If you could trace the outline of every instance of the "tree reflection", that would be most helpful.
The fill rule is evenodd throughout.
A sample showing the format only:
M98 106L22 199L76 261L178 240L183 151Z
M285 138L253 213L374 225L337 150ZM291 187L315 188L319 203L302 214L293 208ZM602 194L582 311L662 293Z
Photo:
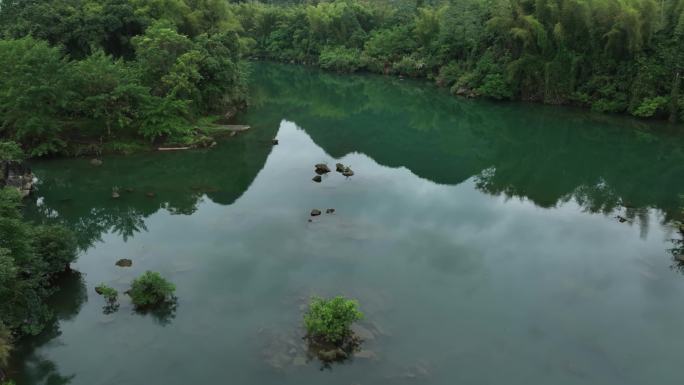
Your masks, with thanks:
M40 335L24 338L13 353L9 375L15 379L17 384L35 384L58 385L68 384L74 379L75 375L64 375L60 373L56 364L39 353L39 348L56 339L62 334L59 328L59 322L73 318L80 310L82 306L87 300L87 290L81 274L77 272L71 272L61 275L56 283L60 289L50 298L49 305L54 311L56 316L52 323L48 325Z
M423 83L383 79L377 76L339 76L295 67L260 64L253 87L258 89L259 119L264 121L284 117L303 127L315 142L334 157L340 158L349 153L362 152L381 164L391 167L406 167L419 176L440 184L456 185L474 177L478 189L488 194L525 198L542 207L552 207L573 199L589 212L609 214L625 208L638 219L642 219L645 212L632 209L657 208L665 213L665 223L674 219L679 206L678 192L684 191L684 152L684 137L672 127L571 109L516 103L491 103L484 101L460 100ZM646 220L639 220L641 226L648 226Z
M178 299L174 295L171 299L153 307L138 308L134 309L134 313L142 315L148 315L152 317L155 322L162 326L166 326L170 324L176 315L176 311L178 307Z
M387 167L406 167L418 176L439 184L456 185L472 179L479 190L488 194L523 198L547 209L572 200L588 212L622 216L641 226L642 236L648 231L648 209L655 208L664 212L663 223L676 218L680 204L677 193L684 190L684 137L664 125L648 125L639 121L554 107L457 99L425 83L369 76L339 76L299 67L257 63L251 86L252 106L240 119L254 128L246 137L221 143L217 149L172 153L159 153L107 158L102 167L93 167L86 161L53 161L34 164L34 170L40 179L39 194L42 202L30 208L37 218L63 222L79 234L81 248L85 249L101 239L102 234L113 233L126 239L141 231L147 231L146 218L162 209L176 215L191 215L204 198L223 205L232 204L247 189L263 166L271 150L270 142L283 119L296 122L326 152L336 158L360 151ZM112 186L118 186L122 193L119 199L111 199Z

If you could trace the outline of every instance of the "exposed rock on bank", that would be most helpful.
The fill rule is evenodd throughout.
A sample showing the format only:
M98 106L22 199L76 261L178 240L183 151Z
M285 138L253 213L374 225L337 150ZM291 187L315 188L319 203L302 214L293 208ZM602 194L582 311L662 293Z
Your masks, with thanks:
M33 189L34 185L34 176L29 168L24 163L17 161L2 161L0 164L0 188L5 187L12 187L18 190L23 198L29 195Z

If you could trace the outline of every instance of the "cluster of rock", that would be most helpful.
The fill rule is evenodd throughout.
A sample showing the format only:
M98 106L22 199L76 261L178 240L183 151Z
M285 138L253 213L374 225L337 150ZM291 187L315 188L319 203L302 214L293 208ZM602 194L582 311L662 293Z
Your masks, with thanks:
M350 177L354 175L354 173L352 169L348 166L346 166L340 163L337 163L336 166L336 171L340 173L346 177Z
M24 163L17 161L2 161L0 164L0 188L7 187L11 187L18 190L22 197L25 197L29 195L33 189L34 185L34 176L29 167L27 167Z
M312 178L313 181L318 183L322 182L322 175L326 174L331 172L330 168L325 164L321 163L315 165L315 171L316 175ZM343 165L342 163L336 163L336 172L340 173L346 177L350 177L354 175L353 170L348 166Z
M321 210L317 209L313 209L311 212L311 216L314 217L319 216L322 214ZM335 209L331 208L330 208L326 210L326 214L333 214L335 213Z

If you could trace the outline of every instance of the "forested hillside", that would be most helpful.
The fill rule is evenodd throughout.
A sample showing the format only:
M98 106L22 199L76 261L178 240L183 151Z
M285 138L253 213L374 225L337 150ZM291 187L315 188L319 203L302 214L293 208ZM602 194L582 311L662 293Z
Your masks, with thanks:
M102 143L124 146L135 140L186 142L193 141L192 125L207 114L224 113L243 103L245 98L243 71L239 63L238 27L225 1L66 0L3 0L0 11L0 138L20 142L30 157L58 153L77 154L82 151L99 151Z
M190 143L198 137L193 127L205 116L233 111L247 100L241 56L318 65L326 69L343 72L366 71L404 76L429 78L463 96L580 105L597 111L627 113L642 118L667 119L674 122L684 117L684 97L682 77L684 62L684 0L386 0L286 1L257 2L218 0L5 0L0 3L0 138L20 142L29 156L102 151L103 143L116 150L138 140Z
M234 6L233 11L239 18L252 56L263 58L315 64L327 69L344 72L365 71L415 77L427 77L461 95L586 106L601 112L624 112L638 117L676 120L684 118L684 102L681 79L684 66L684 0L449 0L439 1L393 0L375 1L347 0L330 2L305 1L295 5L290 1L271 1L276 4L245 3Z

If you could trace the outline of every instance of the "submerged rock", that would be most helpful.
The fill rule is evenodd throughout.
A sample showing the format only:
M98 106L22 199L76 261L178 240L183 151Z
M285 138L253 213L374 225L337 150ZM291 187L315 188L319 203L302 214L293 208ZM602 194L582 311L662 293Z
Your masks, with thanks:
M147 192L146 195L148 198L155 198L156 196L157 195L153 192Z
M312 178L312 180L315 182L320 183L322 182L322 178L321 175L317 175Z
M315 168L316 173L320 175L325 174L330 172L330 171L329 167L325 164L317 164L316 163Z
M368 329L360 325L356 324L354 324L351 328L355 335L365 341L375 340L375 336L373 332L372 332Z
M676 256L674 257L676 261L684 263L684 254L676 254L678 255L674 255Z
M103 162L102 160L95 158L90 161L90 163L91 165L97 167L102 166Z
M364 359L377 360L378 358L377 354L374 352L370 350L362 350L354 353L354 357L357 358Z
M330 362L335 361L339 361L348 358L348 354L340 348L336 348L329 350L322 350L318 352L318 356L320 360Z
M327 209L326 212L327 214L331 214L335 213L335 209L331 208Z
M623 223L627 221L628 220L624 217L618 215L616 218L617 218L620 223Z
M123 267L131 267L133 262L132 261L131 259L119 259L115 264L116 266Z
M115 199L121 198L120 197L119 189L116 187L115 187L112 190L112 198Z
M321 211L318 209L313 209L311 212L311 216L319 216L321 215Z

